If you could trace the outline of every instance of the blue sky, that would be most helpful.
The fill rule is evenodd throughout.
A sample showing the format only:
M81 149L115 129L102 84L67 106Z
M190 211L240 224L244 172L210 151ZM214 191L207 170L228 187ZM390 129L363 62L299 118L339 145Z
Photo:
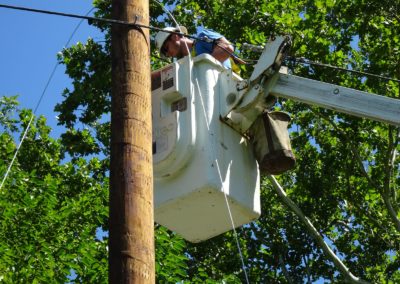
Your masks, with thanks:
M57 54L65 45L80 21L79 19L0 8L0 34L1 38L0 51L0 96L6 96L19 95L19 100L21 107L35 109L37 104L57 61ZM36 113L38 115L43 115L47 118L48 124L53 128L52 137L58 137L61 130L57 125L56 114L53 110L56 103L62 100L62 92L64 88L71 86L71 81L65 73L65 66L59 65L52 80ZM0 4L33 8L82 15L88 14L92 7L92 0L13 0L0 0ZM96 29L88 25L87 21L83 21L69 44L74 44L79 41L84 42L90 37L98 41L103 40L103 35Z

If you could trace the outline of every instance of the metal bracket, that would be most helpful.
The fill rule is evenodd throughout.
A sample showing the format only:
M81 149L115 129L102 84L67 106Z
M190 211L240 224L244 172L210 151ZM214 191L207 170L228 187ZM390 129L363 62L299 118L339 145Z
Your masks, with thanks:
M289 36L281 36L266 45L260 58L249 80L233 80L226 74L228 80L224 80L223 93L225 97L225 104L220 111L221 119L239 132L244 134L252 124L257 117L267 108L274 104L277 98L269 95L278 78L279 70L283 60L287 53L291 44L291 40ZM236 88L232 87L236 82Z
M281 65L283 60L287 53L291 45L291 38L288 36L279 36L272 42L267 44L264 49L259 59L249 80L250 84L253 84L260 79L261 76L264 75L268 77L275 73L279 71Z

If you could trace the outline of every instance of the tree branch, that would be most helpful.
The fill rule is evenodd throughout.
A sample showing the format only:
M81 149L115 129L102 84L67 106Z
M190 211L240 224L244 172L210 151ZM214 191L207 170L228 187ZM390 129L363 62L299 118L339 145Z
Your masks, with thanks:
M268 176L269 179L284 203L296 214L306 227L311 235L313 236L326 255L332 260L335 265L344 276L348 279L349 283L360 283L364 284L369 283L353 275L345 265L335 254L332 250L325 242L322 235L316 229L311 222L304 214L301 210L286 194L286 193L275 178L272 176Z
M293 282L286 268L283 258L282 254L280 254L279 257L279 263L281 267L283 274L288 283L288 284L292 284Z
M388 155L387 159L388 161L387 168L387 172L388 174L387 179L385 182L385 192L387 192L389 199L394 201L393 207L394 211L395 209L396 217L399 210L397 205L396 203L397 199L395 190L394 186L392 191L390 185L390 179L391 181L393 175L393 171L395 167L395 163L397 154L397 147L399 143L400 137L400 128L395 128L397 129L392 130L391 126L390 129L389 135L390 135L392 131L396 132L397 131L398 132L393 135L395 136L394 141L390 140L390 143L388 149Z
M393 127L389 125L389 142L386 159L387 161L385 168L386 176L384 182L383 191L382 189L381 195L388 210L389 215L393 222L395 226L396 230L400 232L400 221L398 217L397 218L397 213L392 203L391 198L390 181L392 177L392 173L394 166L394 159L397 153L396 146L397 136L394 142L392 136Z
M398 154L397 147L399 145L400 141L400 128L398 128L396 129L397 133L397 136L395 142L393 154L390 162L392 170L394 169L394 164L396 160ZM394 187L391 193L391 196L395 202L396 204L397 198L397 193ZM398 212L398 208L397 206L396 212Z
M385 168L385 172L387 173L383 187L375 183L367 172L363 164L360 156L357 149L355 147L343 132L342 130L338 128L336 124L322 114L312 111L317 115L322 118L330 124L343 138L350 146L352 152L356 159L358 165L360 169L361 173L367 180L370 185L376 189L380 193L386 207L389 215L396 229L396 230L400 232L400 221L397 215L396 208L394 208L391 201L390 186L391 173L393 169L395 156L397 152L395 148L396 143L390 143L388 151L389 153L393 153L387 159L389 162ZM391 129L391 126L388 128ZM395 140L398 141L398 139Z
M382 197L387 208L388 209L389 215L394 223L395 227L398 232L400 232L400 221L397 217L397 215L394 209L390 200L390 195L389 197L386 191L383 194L382 192Z
M358 151L353 144L347 137L348 137L333 121L324 115L320 113L313 110L312 110L314 114L315 114L323 119L329 123L341 136L345 141L346 143L350 145L352 153L356 156L357 163L361 171L361 173L367 180L370 185L375 188L379 190L380 186L374 182L368 174L362 162L362 160L358 152Z

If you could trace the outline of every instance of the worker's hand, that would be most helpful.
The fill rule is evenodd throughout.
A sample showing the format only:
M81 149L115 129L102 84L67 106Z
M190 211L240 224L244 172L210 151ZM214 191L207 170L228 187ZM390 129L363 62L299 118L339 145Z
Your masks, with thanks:
M229 58L230 58L234 50L233 46L228 40L223 37L219 39L214 41L214 45L213 50L211 54L212 56L222 63L223 62Z

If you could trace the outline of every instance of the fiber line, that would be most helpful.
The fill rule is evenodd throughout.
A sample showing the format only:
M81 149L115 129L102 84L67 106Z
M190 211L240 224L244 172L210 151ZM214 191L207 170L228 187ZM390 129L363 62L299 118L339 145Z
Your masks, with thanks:
M217 172L221 183L224 196L228 211L229 216L230 218L232 229L234 233L236 243L240 257L242 265L242 269L243 269L245 275L246 283L249 284L249 282L242 252L241 250L237 232L236 233L235 225L231 211L229 203L225 189L221 172L218 161L217 157L216 160L215 158ZM196 85L200 95L200 100L202 105L204 116L206 123L207 131L210 135L210 124L208 120L202 95L198 80L196 80ZM216 152L213 144L211 144L211 149L213 158L214 157L216 157ZM211 140L214 137L210 137Z
M47 89L50 84L59 65L57 61L51 73L42 93L35 107L31 117L25 130L22 137L20 142L9 165L0 185L0 190L2 189L3 185L9 174L14 163L18 153L24 140L25 139L28 132L38 109L47 90ZM65 46L66 48L70 43L70 42L77 31L84 20L82 18L71 34L66 43ZM94 9L95 8L91 8L86 14L86 16L91 13Z

